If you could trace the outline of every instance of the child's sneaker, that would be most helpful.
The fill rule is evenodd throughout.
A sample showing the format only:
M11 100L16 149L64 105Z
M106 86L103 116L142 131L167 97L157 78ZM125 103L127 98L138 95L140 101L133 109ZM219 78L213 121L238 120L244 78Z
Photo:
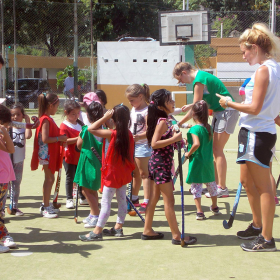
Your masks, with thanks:
M1 210L1 217L4 218L5 216L5 210Z
M237 233L237 237L241 239L247 240L248 239L253 239L260 235L262 231L261 227L260 229L257 229L253 228L253 223L251 223L245 231L238 231Z
M69 209L74 209L74 204L73 199L69 199L67 200L66 201L66 208Z
M277 197L275 195L275 205L279 205L279 201Z
M123 237L124 236L123 234L123 230L122 228L120 229L111 228L110 230L106 229L103 230L103 234L107 236Z
M7 213L10 215L15 215L16 213L15 209L13 208L11 209L8 205L7 209Z
M53 205L53 203L50 203L49 206L53 211L53 212L57 214L61 211L60 210L59 208L55 208Z
M260 234L252 241L247 243L243 243L240 245L241 247L244 251L255 252L270 252L277 251L277 247L276 249L274 238L272 238L269 242L265 240L263 236Z
M222 213L219 211L219 207L218 206L214 208L213 209L211 205L210 208L210 212L211 210L214 215L218 215Z
M144 214L146 210L147 205L148 204L144 202L140 204L142 205L141 206L138 211L139 211L140 214Z
M84 225L85 224L89 223L92 216L91 215L90 213L88 216L88 217L83 220Z
M205 213L199 212L196 214L196 220L205 220L206 218L204 214Z
M23 216L24 214L20 209L16 208L14 209L15 211L15 215L18 216Z
M89 222L84 225L85 228L92 228L96 227L96 226L98 219L99 218L95 218L93 217L91 218L90 218Z
M9 251L11 249L9 247L0 245L0 253L4 253Z
M51 206L47 206L49 207L44 207L43 213L43 217L48 218L56 218L58 217L57 212L56 214Z
M132 200L133 205L136 207L140 207L141 206L139 202L139 198L135 199L137 200Z
M225 189L223 189L219 186L218 185L217 192L217 198L224 198L229 197L229 194L227 186ZM205 192L205 196L208 198L211 198L211 196L209 192L208 192L206 194Z
M10 235L7 235L3 237L0 241L1 245L7 247L12 248L16 247L16 244L13 239Z
M80 201L80 205L89 205L88 201L86 200L88 199L84 199L80 198L79 203Z

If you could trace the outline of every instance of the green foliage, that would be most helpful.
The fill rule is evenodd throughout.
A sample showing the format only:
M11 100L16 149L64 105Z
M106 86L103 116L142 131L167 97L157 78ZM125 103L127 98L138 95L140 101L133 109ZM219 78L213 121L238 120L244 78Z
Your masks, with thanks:
M195 45L194 50L194 54L195 62L199 68L205 68L206 66L206 61L208 57L211 57L216 56L216 50L210 47L210 45L206 45L200 44L202 45Z
M68 71L70 71L73 73L74 73L74 69L73 65L69 65L62 71L57 72L56 76L57 80L57 88L65 86L64 85L64 81L68 76ZM82 85L85 85L87 81L91 79L91 72L89 68L87 69L78 69L78 81L82 82ZM96 74L96 71L95 72Z
M217 37L221 37L221 23L223 23L223 37L228 37L231 31L232 31L236 28L238 24L237 19L237 15L228 15L222 18L220 17L217 17L212 26L212 29L217 30L218 30L217 35Z

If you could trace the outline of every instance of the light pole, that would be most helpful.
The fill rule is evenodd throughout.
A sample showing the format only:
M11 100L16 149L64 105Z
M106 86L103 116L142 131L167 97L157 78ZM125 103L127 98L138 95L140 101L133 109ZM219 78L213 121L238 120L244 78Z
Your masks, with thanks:
M94 71L94 65L93 48L93 18L92 14L93 10L93 1L91 0L90 8L90 12L91 28L91 58L90 62L91 70L91 91L94 91L95 89Z
M77 19L77 0L75 0L74 5L74 61L73 65L74 67L74 96L78 95L77 94L78 73L78 36ZM79 94L78 98L80 102L80 91L79 90Z
M2 56L4 60L5 54L5 50L4 33L4 13L3 11L4 7L3 0L1 0L1 17L2 33L1 39L2 41ZM2 97L5 98L6 86L6 79L5 75L6 73L4 66L2 70L1 69L2 79L2 89L3 87Z
M16 13L15 4L15 0L13 0L13 12L14 30L14 92L15 104L19 103L18 102L18 85L17 68L17 57L16 40Z

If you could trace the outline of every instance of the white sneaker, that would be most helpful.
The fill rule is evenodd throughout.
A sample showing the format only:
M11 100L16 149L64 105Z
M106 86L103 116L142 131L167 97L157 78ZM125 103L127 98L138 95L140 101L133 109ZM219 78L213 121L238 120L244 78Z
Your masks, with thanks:
M16 244L13 239L10 235L6 235L8 236L4 236L0 241L2 246L12 248L16 247Z
M225 189L223 189L219 186L218 185L217 192L217 198L224 198L229 197L229 194L227 186ZM209 192L208 192L204 195L208 198L212 197L211 196Z
M60 210L59 208L55 208L53 205L53 203L50 203L49 206L53 211L53 212L57 214L61 211Z
M58 217L57 213L55 213L51 206L47 207L44 207L43 216L43 217L48 218L56 218Z
M89 222L84 225L85 228L92 228L96 227L96 226L98 219L99 218L96 218L92 217Z
M90 214L89 213L88 217L83 220L84 225L85 224L89 223L89 222L91 218Z
M89 204L87 200L88 199L81 199L80 197L79 203L80 201L80 205L89 205Z
M0 245L0 253L4 253L9 251L11 249L8 247Z
M74 204L73 199L69 199L67 200L66 201L66 208L69 209L74 209Z

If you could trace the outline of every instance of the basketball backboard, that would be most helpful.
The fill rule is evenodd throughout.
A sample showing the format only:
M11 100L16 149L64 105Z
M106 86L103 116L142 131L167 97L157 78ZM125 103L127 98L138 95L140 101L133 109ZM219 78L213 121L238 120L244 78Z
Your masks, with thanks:
M207 10L201 11L177 11L159 12L159 33L160 45L180 45L203 44L211 44L211 33L210 16Z

